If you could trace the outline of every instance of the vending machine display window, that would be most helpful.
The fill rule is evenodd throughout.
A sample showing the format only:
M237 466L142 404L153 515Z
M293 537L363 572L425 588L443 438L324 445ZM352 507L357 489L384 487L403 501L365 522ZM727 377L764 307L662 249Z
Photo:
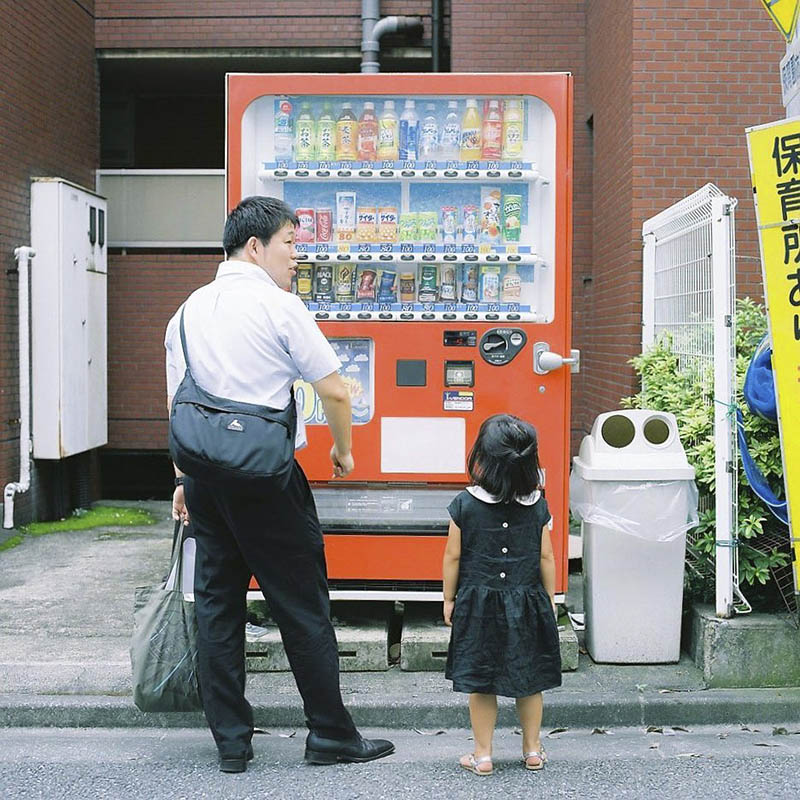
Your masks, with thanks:
M536 96L344 95L265 95L253 100L242 117L242 193L281 196L297 213L298 274L294 290L320 320L418 320L493 319L550 322L554 314L555 210L553 179L555 168L555 118L549 106Z
M350 394L353 425L365 425L372 419L374 411L374 342L369 338L331 338L329 340L342 365L339 371ZM304 381L296 381L295 392L306 425L325 425L327 422L322 404L312 385Z

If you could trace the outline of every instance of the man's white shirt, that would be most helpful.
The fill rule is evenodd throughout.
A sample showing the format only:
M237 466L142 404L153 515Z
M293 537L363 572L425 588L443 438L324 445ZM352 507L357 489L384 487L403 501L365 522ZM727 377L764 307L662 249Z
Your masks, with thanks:
M291 386L299 377L311 384L338 370L342 364L301 299L279 287L263 269L247 262L225 261L220 264L214 281L196 290L169 321L165 334L167 393L172 398L184 376L185 364L179 330L181 308L185 308L184 321L188 355L194 377L199 386L212 394L235 401L282 408L289 402ZM305 446L306 438L302 410L298 407L297 449Z

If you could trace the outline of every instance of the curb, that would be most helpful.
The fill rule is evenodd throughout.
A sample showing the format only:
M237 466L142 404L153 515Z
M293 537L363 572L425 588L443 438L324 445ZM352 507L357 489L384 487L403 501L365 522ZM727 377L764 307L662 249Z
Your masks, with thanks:
M710 689L666 694L644 693L623 696L613 693L551 692L545 700L544 725L550 727L579 728L605 728L659 725L774 724L800 722L800 688L780 689ZM204 717L200 712L143 713L136 708L129 697L93 696L30 696L0 695L0 727L119 728L162 728L205 727ZM467 699L452 693L429 703L405 696L375 696L372 704L365 696L357 704L350 695L344 698L358 726L378 728L461 728L468 725ZM261 697L253 705L255 726L267 729L305 726L300 698L281 694ZM501 701L498 718L498 727L517 726L513 701Z

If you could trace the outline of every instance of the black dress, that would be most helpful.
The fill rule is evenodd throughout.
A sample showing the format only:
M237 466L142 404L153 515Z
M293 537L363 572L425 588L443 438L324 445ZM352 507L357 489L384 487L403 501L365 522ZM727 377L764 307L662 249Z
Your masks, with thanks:
M448 512L461 530L461 552L458 583L445 676L453 682L453 691L486 693L519 698L561 685L561 668L558 630L549 597L540 580L541 531L550 518L545 498L541 497L532 505L483 502L464 490L449 505Z

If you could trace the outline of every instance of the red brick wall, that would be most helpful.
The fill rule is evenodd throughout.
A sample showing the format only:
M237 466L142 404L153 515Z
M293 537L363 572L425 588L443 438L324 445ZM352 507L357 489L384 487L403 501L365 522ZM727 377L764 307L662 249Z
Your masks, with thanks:
M632 64L633 28L630 4L611 0L590 0L587 4L587 50L586 65L589 101L593 118L594 160L592 226L592 259L591 282L584 298L587 334L582 366L584 377L581 425L587 430L598 412L618 407L620 396L631 392L633 375L626 362L629 357L629 344L641 335L641 273L631 266L637 260L641 237L631 236L631 218L634 193L633 172Z
M167 449L166 387L163 340L167 323L178 307L195 288L213 279L222 255L149 253L109 254L108 312L109 316L108 382L109 448L138 450Z
M0 104L0 299L0 485L19 479L19 453L18 290L18 275L5 273L15 265L13 252L16 247L30 244L30 177L35 176L60 176L92 189L94 185L94 170L98 165L98 97L94 51L94 0L0 0L3 35L0 50L2 61L3 100ZM46 503L47 479L34 467L32 491L17 497L15 523L28 522L38 506Z
M188 47L232 48L245 47L361 47L361 0L318 0L310 7L284 0L243 0L221 3L216 0L97 0L97 48L155 48ZM430 40L430 0L383 0L380 11L384 15L396 14L424 16L425 39Z
M587 43L585 2L581 0L555 3L503 2L501 10L484 0L452 0L452 71L459 72L515 71L570 72L574 74L574 119L573 136L574 158L573 193L573 345L588 355L588 306L592 284L583 280L590 277L592 265L592 145L587 120L590 114L587 103L587 75L585 60ZM573 375L573 439L583 431L585 414L585 374Z

